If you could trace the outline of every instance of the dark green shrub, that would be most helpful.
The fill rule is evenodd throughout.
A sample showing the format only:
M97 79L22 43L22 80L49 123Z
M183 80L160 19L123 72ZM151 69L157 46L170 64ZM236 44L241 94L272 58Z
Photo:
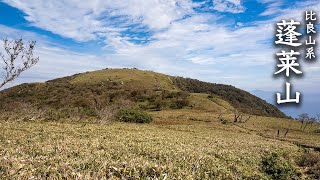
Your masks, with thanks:
M187 99L183 99L181 100L175 100L170 106L170 108L175 109L183 109L181 108L185 107L189 105L189 101Z
M125 122L142 123L148 123L152 121L152 117L146 113L142 111L136 110L125 109L120 111L119 112L116 117L119 121Z
M273 153L262 158L262 170L272 179L282 180L291 179L300 179L301 173L294 163L288 160L281 156L277 153Z
M161 111L166 105L165 101L160 99L156 99L154 102L150 102L149 105L149 109L155 110L157 111Z
M316 179L320 179L320 164L319 164L315 166L314 166L309 169L308 168L307 174L311 177L309 178Z
M97 113L94 109L90 108L82 108L81 110L81 114L87 116L92 117L96 117L97 115Z
M163 95L165 99L166 97L166 99L169 98L175 98L176 96L176 92L165 91Z
M142 102L144 103L140 103L139 102L138 107L143 110L147 110L149 108L148 105L149 104Z

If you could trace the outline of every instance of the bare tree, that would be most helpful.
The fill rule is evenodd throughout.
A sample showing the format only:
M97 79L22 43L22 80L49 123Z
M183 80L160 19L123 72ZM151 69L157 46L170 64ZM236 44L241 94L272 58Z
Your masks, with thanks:
M223 117L223 113L225 113L221 110L219 114L218 118L220 121Z
M304 126L304 123L305 125L310 118L308 114L306 113L303 114L301 114L299 115L297 120L301 121L300 131L301 130L302 130Z
M233 112L234 114L234 123L238 122L240 123L244 123L248 121L253 116L249 114L248 114L246 118L245 115L243 112L239 111L236 109L235 108Z
M320 119L320 114L317 114L317 123L318 121L317 126L318 126L316 132L320 132L320 125L319 127Z
M299 115L297 120L301 121L301 123L300 130L304 131L307 127L308 125L311 126L312 126L313 123L317 122L317 118L319 119L320 117L320 116L318 116L316 117L318 118L313 117L308 117L310 116L306 113L302 114Z
M22 39L14 40L8 40L7 38L3 40L4 44L4 53L0 51L0 55L3 62L4 63L3 68L5 72L3 73L4 79L2 83L0 83L0 88L4 86L6 84L14 80L24 71L28 69L34 65L39 61L39 57L35 57L33 53L35 46L36 42L32 41L25 45Z
M291 126L291 123L287 128L285 134L284 133L284 137L285 139L287 135Z
M236 109L235 108L233 112L234 114L234 121L235 123L239 121L240 122L242 120L243 114L244 113L240 112Z
M227 120L223 117L224 115L224 110L221 110L219 116L218 115L218 119L222 124L226 124L227 122Z
M306 122L304 127L303 128L303 132L305 130L308 125L313 126L311 125L317 121L317 119L313 117L309 118Z

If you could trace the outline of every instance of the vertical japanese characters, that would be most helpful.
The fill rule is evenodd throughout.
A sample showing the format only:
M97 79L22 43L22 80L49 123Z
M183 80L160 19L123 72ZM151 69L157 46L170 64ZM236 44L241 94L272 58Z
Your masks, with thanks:
M299 47L303 45L300 40L303 35L298 29L301 23L291 19L290 21L283 20L277 24L277 31L275 45L281 45L282 49L281 52L276 53L279 62L276 66L280 69L273 74L277 75L280 74L284 74L288 81L289 76L293 74L298 76L304 74L300 69L299 61L301 53L298 51ZM306 46L305 55L305 59L310 60L315 60L316 56L314 51L316 43L315 37L316 33L315 23L316 21L316 13L312 11L306 11L305 16L306 29L305 33L307 37L305 41L305 48ZM300 103L300 92L295 92L295 97L291 97L291 82L286 82L286 92L285 98L282 99L281 93L276 94L278 104L291 103Z
M311 60L315 60L316 56L315 52L314 51L316 43L315 37L316 33L315 27L316 19L316 13L312 11L308 12L307 10L305 16L306 26L306 30L307 40L305 41L306 49L306 54L305 59Z

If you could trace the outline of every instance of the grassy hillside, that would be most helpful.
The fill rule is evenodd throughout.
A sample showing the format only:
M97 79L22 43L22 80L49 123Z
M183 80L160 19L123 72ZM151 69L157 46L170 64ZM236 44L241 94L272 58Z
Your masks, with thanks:
M214 113L185 109L183 110L170 110L156 111L151 113L155 119L151 124L139 124L114 122L110 124L98 124L87 122L70 122L66 121L60 122L46 121L6 122L0 121L0 177L16 178L21 177L29 178L36 177L40 179L46 178L97 179L105 178L118 179L139 179L144 178L175 179L320 179L320 153L300 147L299 143L308 143L320 147L320 135L313 132L316 126L309 127L307 132L299 132L299 123L292 120L273 118L258 117L241 124L221 124ZM286 139L282 137L289 124L292 125ZM280 138L275 134L280 129Z
M182 90L190 92L202 93L213 94L232 104L233 107L245 113L259 115L278 117L285 117L284 113L283 113L278 109L274 106L259 98L247 92L229 85L218 84L203 82L198 80L186 78L179 77L175 77L174 80L175 84Z
M72 117L76 116L87 117L97 117L102 109L113 107L132 107L147 110L181 109L183 108L217 112L233 111L234 108L244 113L277 117L285 117L285 115L272 105L246 92L231 86L208 83L195 80L178 77L174 77L149 71L143 71L135 69L109 69L84 73L57 79L42 83L23 84L0 92L0 109L6 113L14 111L14 115L23 113L24 107L32 108L36 111L43 111L47 119L55 119Z
M159 90L179 90L172 81L170 77L166 75L154 72L138 70L136 69L109 69L107 70L103 70L95 71L88 73L80 74L70 81L73 84L99 84L106 81L119 83L123 85L127 88L130 88L136 90L144 89Z
M301 122L284 118L283 114L273 106L246 92L231 86L209 83L151 72L132 69L110 69L79 74L42 83L23 84L0 92L0 179L141 179L308 179L320 179L320 144L319 123L315 123L307 127L305 131L300 130ZM154 120L147 124L126 123L107 120L121 109L140 109ZM244 121L234 122L234 109L244 112Z

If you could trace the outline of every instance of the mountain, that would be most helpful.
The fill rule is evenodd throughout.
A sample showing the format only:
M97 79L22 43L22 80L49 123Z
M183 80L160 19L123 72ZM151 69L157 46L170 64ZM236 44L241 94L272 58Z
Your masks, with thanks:
M55 113L58 111L58 116L62 118L80 114L86 116L97 116L98 111L107 107L133 107L145 110L180 109L187 108L206 111L219 112L226 111L231 112L235 109L244 113L258 115L277 117L287 117L279 109L263 100L247 92L229 85L210 83L188 78L176 77L149 71L144 71L136 69L106 69L97 71L83 73L52 80L42 83L35 83L23 84L1 91L0 96L1 100L0 107L3 112L17 111L22 110L27 106L37 110L46 110L46 112Z

